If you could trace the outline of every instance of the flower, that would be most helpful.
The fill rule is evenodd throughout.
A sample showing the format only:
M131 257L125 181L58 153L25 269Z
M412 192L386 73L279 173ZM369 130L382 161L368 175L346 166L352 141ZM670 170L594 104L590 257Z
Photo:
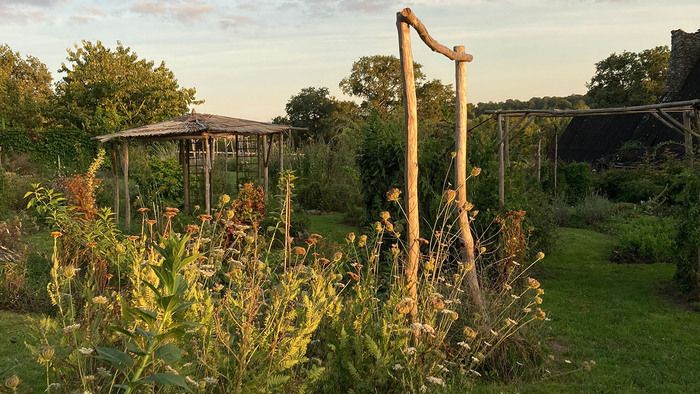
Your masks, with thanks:
M390 219L391 217L389 212L387 211L382 211L381 213L380 211L379 217L384 221L386 221Z
M391 368L395 371L403 370L405 368L400 364L396 364Z
M544 259L545 255L544 253L540 251L540 252L537 253L536 258L537 260L541 260Z
M323 238L321 235L314 233L312 233L308 238L306 241L307 244L311 246L316 244Z
M429 382L436 385L443 386L444 388L445 384L445 383L443 379L438 377L430 376L429 376L425 379Z
M427 333L432 336L434 336L435 332L435 329L430 325L426 323L425 322L422 326L423 331Z
M300 246L297 246L291 249L293 254L298 256L302 256L306 253L306 249Z
M74 278L79 270L79 269L72 265L69 265L63 268L63 274L65 278L70 280L70 279Z
M452 310L448 309L444 309L440 311L440 312L448 316L452 321L456 321L458 318L459 317L458 313Z
M391 188L386 194L387 200L390 202L398 202L401 194L401 191L397 188Z
M436 293L431 295L430 301L433 308L439 311L445 308L445 303L443 297L439 294Z
M158 221L154 219L150 219L146 221L149 226L152 226L156 224L157 222Z
M95 350L91 348L81 347L77 349L78 351L79 352L84 355L90 355Z
M111 373L106 369L103 367L98 367L97 370L97 374L102 377L111 377Z
M366 246L367 240L367 235L364 235L364 234L359 237L358 245L359 247L363 247Z
M354 232L351 232L346 235L346 240L350 243L354 243L356 236Z
M339 251L338 251L334 253L333 260L335 262L337 262L341 260L343 256L343 253Z
M540 282L533 278L529 277L527 278L528 286L529 288L534 289L538 289L540 286Z
M469 344L463 341L461 341L457 343L457 345L464 348L468 350L472 349L471 348Z
M104 296L95 296L97 297L93 297L92 302L99 305L103 305L107 303L108 301L108 299Z
M15 390L21 383L21 379L16 375L12 375L5 379L4 383L5 387L11 390Z
M70 333L75 331L79 329L81 324L77 323L76 324L70 325L63 328L64 333Z
M447 189L443 194L443 200L447 205L451 204L455 201L456 197L456 191L452 189Z
M543 299L541 297L537 296L534 299L535 304L539 305L543 303Z
M468 326L465 326L463 330L464 335L467 339L472 340L477 337L477 333L475 330Z
M53 359L55 352L54 348L51 346L43 346L39 352L39 362L43 364L48 363Z
M410 356L410 355L414 355L416 352L416 348L414 347L409 347L407 348L406 349L406 354Z
M203 380L208 384L216 384L218 383L218 379L211 377L205 377Z
M479 210L472 210L470 211L470 215L473 219L474 218L479 214Z
M506 325L511 326L517 325L518 323L517 321L511 318L506 318L505 321Z
M199 220L203 222L210 221L212 218L212 216L207 214L200 214L198 217Z
M186 227L186 232L190 234L197 233L199 232L199 226L194 224L188 224Z
M380 222L376 222L375 225L375 229L377 233L381 233L383 231L383 227L381 223Z
M536 311L536 318L539 320L545 320L546 318L546 312L544 312L541 308L537 308Z
M472 176L475 177L479 176L481 172L481 168L476 166L472 168L471 173Z
M360 278L359 274L350 271L346 273L351 277L352 280L356 281L356 282L360 280Z
M144 207L142 207L137 210L137 211L143 215L144 214L149 212L150 210L151 209Z
M59 231L53 231L52 233L51 231L51 236L55 239L56 239L62 236L63 234Z
M221 205L225 205L229 203L231 200L231 199L230 195L226 194L222 194L219 198L219 201Z

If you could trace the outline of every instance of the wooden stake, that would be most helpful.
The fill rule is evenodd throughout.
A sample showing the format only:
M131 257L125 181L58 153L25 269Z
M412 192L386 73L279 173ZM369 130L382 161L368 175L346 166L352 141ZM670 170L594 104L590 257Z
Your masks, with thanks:
M466 70L466 62L455 60L456 114L455 132L456 156L455 185L457 189L457 197L458 217L461 237L463 242L462 256L465 264L470 265L475 264L474 242L470 227L467 205L467 187L466 183L467 177L467 145L468 141L467 128ZM476 266L466 276L472 300L479 309L483 309L483 302L480 290ZM453 50L457 53L464 53L464 46L455 46Z
M235 189L236 191L236 195L238 195L238 190L240 182L239 175L240 168L239 167L239 142L238 135L236 135L235 138L235 160L236 182Z
M505 116L504 121L504 138L503 142L504 146L505 168L509 168L510 166L510 152L509 148L510 130L509 118Z
M279 157L280 169L280 173L284 173L284 133L280 133L279 136Z
M119 174L119 161L117 155L117 149L118 149L116 145L112 145L112 153L111 157L113 177L113 206L115 222L118 225L120 221L120 197Z
M122 145L122 165L123 171L124 193L124 202L125 224L126 229L129 230L131 225L131 209L129 187L129 157L128 142L124 142Z
M410 313L411 321L416 322L418 317L417 296L418 264L420 255L419 240L420 236L419 225L418 192L418 127L416 93L410 33L409 26L404 20L401 13L397 13L397 22L403 89L403 98L405 118L405 134L406 142L405 165L405 201L407 212L407 260L405 268L405 276L408 296L414 300Z
M270 157L269 146L271 146L271 141L268 141L268 136L262 136L263 142L263 174L265 197L267 199L269 199L269 159Z
M211 172L210 174L211 166L211 154L209 137L204 135L203 145L205 157L204 162L204 192L205 206L206 214L211 214Z
M498 148L498 160L499 164L498 181L499 208L503 209L505 205L505 173L504 150L505 150L504 143L503 116L499 114L497 115L498 131L498 139L499 143Z
M191 212L190 189L190 158L191 140L185 140L183 143L183 172L184 206L185 214L189 214Z
M554 138L555 142L555 147L554 166L554 195L556 198L557 194L557 183L558 161L558 131L555 126L554 130L555 134Z

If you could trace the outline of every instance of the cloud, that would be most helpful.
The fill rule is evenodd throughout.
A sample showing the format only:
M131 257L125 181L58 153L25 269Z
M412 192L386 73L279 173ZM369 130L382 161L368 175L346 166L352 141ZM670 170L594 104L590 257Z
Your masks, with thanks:
M74 24L84 24L92 22L101 18L106 14L101 8L97 7L89 7L84 9L82 13L74 15L69 18L69 21Z
M202 0L189 1L179 0L167 2L161 2L149 0L139 0L130 7L130 11L136 14L144 16L148 16L165 17L177 20L186 23L202 20L206 16L214 11L214 7L210 4Z
M230 29L237 30L241 28L251 26L258 25L258 23L250 17L242 15L229 15L219 20L219 24L222 28L226 29Z
M27 24L33 22L39 22L47 19L47 14L45 10L35 6L29 6L21 2L9 2L0 3L0 22L7 24Z

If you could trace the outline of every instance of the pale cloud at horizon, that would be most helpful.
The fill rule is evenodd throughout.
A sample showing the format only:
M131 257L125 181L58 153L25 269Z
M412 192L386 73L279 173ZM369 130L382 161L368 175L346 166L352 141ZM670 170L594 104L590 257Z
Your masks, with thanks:
M464 43L476 59L469 66L469 94L471 102L585 93L585 83L592 74L595 62L614 52L644 49L659 45L670 45L670 30L678 28L694 31L700 28L700 3L692 0L659 2L647 0L414 0L407 2L359 0L313 0L251 1L177 0L173 1L133 0L116 3L108 0L0 0L0 38L18 52L39 57L60 78L56 71L65 57L65 49L83 40L100 40L111 47L119 40L131 47L142 57L159 62L163 60L173 70L183 86L195 86L206 103L196 110L266 120L282 113L287 99L306 86L326 86L339 97L338 81L349 73L352 62L364 55L398 53L394 13L408 4L437 38L448 46ZM448 60L431 52L414 36L414 54L430 77L452 83L453 67Z

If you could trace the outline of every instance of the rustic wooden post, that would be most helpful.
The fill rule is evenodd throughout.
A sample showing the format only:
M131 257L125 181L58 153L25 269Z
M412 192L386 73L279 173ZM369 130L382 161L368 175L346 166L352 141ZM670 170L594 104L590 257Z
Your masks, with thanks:
M505 205L505 173L504 150L505 150L504 141L503 116L500 114L497 115L498 131L498 160L499 164L498 177L498 188L499 204L499 208L503 209Z
M265 199L269 199L269 162L270 154L269 149L271 146L272 141L268 141L268 136L266 135L262 137L263 143L263 150L262 154L263 158L263 179L265 195Z
M239 139L237 134L235 137L235 163L236 179L236 183L235 187L236 191L236 195L238 194L239 182L240 184L239 173L240 169L239 168Z
M126 229L130 231L131 221L131 209L129 187L129 150L128 141L124 141L122 144L122 166L123 172L124 194L124 202L125 224Z
M403 90L403 98L405 122L404 126L406 143L405 162L405 203L407 211L407 260L405 268L405 274L408 296L414 300L410 313L411 320L415 322L418 314L417 297L418 264L420 255L419 240L420 236L419 225L418 196L418 132L417 105L412 51L409 25L404 20L400 13L397 13L397 23Z
M557 183L558 173L557 175L558 169L558 131L555 126L554 129L554 140L555 144L554 155L554 179L553 177L554 183L554 195L556 198L557 194Z
M504 120L504 138L503 142L504 146L505 168L509 168L510 166L510 151L509 147L510 131L509 117L505 117Z
M694 164L693 151L693 144L692 135L690 131L693 127L691 123L691 115L689 111L683 111L683 124L686 130L684 133L684 142L685 154L686 158L689 168L692 168Z
M211 214L211 172L211 155L209 135L205 135L203 141L203 148L205 156L204 161L204 189L205 208L206 214Z
M455 60L456 116L455 128L456 156L455 185L457 189L457 197L458 217L463 245L462 255L465 264L470 265L475 264L474 242L470 227L467 205L467 154L468 150L467 121L466 76L466 61ZM484 308L476 268L467 272L467 280L472 300L479 309ZM455 46L454 51L458 53L465 53L464 46Z
M183 140L183 178L184 200L184 209L186 214L189 214L191 212L190 191L190 158L191 140Z
M279 157L280 173L284 173L284 132L283 132L279 134Z
M111 158L113 177L113 206L115 222L118 225L120 221L120 197L119 174L119 161L117 155L117 151L118 149L116 144L112 144L111 154Z

